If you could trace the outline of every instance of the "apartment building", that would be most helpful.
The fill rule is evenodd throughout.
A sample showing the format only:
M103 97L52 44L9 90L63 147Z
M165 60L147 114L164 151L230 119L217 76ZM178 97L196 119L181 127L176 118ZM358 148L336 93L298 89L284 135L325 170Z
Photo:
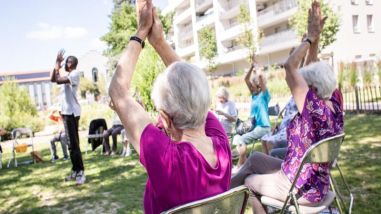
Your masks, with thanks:
M259 45L259 63L264 66L283 65L289 54L290 49L297 46L301 41L296 38L296 34L291 28L287 20L298 10L297 0L178 0L169 0L168 5L163 11L164 14L175 11L173 30L168 34L167 39L172 46L183 59L196 64L203 68L206 68L206 61L200 58L200 52L198 42L198 31L204 27L208 27L214 29L216 33L217 48L218 56L216 60L219 65L214 75L229 74L248 69L249 65L245 60L247 52L238 45L235 38L244 31L237 18L239 13L239 5L243 3L247 5L254 25L253 32L255 33L259 29L265 34ZM337 36L338 41L325 49L323 53L333 53L333 62L335 63L341 60L347 61L379 55L381 50L381 43L377 43L376 37L380 36L375 28L376 23L381 23L381 16L376 15L376 10L381 8L380 2L371 0L339 0L332 3L341 6L341 10L343 22L340 31Z

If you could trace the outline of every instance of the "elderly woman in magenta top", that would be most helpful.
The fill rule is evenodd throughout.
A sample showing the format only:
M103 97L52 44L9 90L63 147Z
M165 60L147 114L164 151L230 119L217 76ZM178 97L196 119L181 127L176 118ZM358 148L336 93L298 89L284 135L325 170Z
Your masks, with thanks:
M252 95L251 109L250 116L255 118L255 128L251 132L241 135L235 135L233 139L233 144L237 146L237 150L239 154L239 159L237 165L233 167L232 172L233 174L237 173L246 160L247 144L255 140L260 139L265 135L270 132L270 122L268 112L268 105L271 98L269 91L266 87L266 78L259 69L252 74L253 71L257 62L256 56L254 54L253 59L253 63L248 73L246 74L245 79L246 84Z
M140 156L140 161L147 171L148 177L144 195L144 212L148 214L161 212L182 204L216 195L230 189L231 169L231 158L229 142L224 130L217 118L209 111L210 97L208 82L204 73L201 69L189 63L183 62L180 58L165 41L160 21L151 0L138 0L137 5L139 25L135 37L131 39L121 56L111 83L109 91L113 103L113 107L119 115L128 136L135 149ZM162 59L167 68L155 81L151 96L162 120L167 135L152 124L147 112L133 98L130 93L130 86L136 64L143 45L136 40L143 40L147 38Z
M250 156L240 171L233 177L231 182L233 187L244 184L248 187L253 194L250 198L250 202L254 213L266 213L260 202L256 196L264 195L280 200L285 200L303 156L306 151L310 146L323 139L342 133L343 129L343 115L341 107L334 97L330 97L335 89L337 82L335 74L330 66L324 62L317 62L309 65L298 70L298 66L308 49L310 58L312 53L317 52L319 38L326 19L321 19L321 11L319 3L314 2L309 13L307 38L300 45L292 54L285 64L286 74L286 80L294 98L298 109L298 113L288 125L287 130L287 134L288 146L286 156L284 161L268 156L262 153L255 153ZM318 206L325 198L329 190L329 170L330 164L305 164L301 175L297 181L295 190L298 192L298 203L302 205L311 206Z

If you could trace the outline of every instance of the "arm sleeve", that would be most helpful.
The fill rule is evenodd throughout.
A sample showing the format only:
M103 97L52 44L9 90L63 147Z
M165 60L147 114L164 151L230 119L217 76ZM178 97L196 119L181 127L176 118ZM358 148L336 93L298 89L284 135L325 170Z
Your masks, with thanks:
M226 134L220 122L219 121L212 112L208 112L205 125L205 132L208 137L212 137L227 138Z
M232 101L231 100L231 105L229 109L229 114L234 117L235 117L239 116L237 115L237 111L235 103Z
M175 144L162 132L158 128L151 124L149 124L144 130L141 136L140 145L140 161L147 171L148 176L156 196L159 195L169 186L168 182L175 167Z
M70 83L71 86L75 86L79 85L80 81L79 71L78 73L78 71L74 71L70 73L69 74L67 77L69 79Z

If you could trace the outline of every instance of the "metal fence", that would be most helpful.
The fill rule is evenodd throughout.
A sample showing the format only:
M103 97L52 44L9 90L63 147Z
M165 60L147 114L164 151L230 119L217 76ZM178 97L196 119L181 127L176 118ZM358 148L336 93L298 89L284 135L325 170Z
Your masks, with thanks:
M360 87L356 86L355 88L349 88L341 90L343 97L343 106L346 113L353 113L357 114L362 113L381 113L381 87L377 86Z

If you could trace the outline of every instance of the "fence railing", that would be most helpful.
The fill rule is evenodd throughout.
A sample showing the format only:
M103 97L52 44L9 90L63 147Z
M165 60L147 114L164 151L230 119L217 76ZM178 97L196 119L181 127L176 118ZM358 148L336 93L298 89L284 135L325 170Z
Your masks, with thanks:
M276 3L276 4L266 8L261 11L257 12L258 20L263 19L268 19L282 13L298 6L297 1L298 0L287 0Z
M261 41L260 46L262 47L269 46L280 43L285 42L292 40L296 38L296 33L292 30L288 30L267 36Z
M356 86L355 88L344 89L341 91L343 96L343 107L346 113L381 113L381 87L373 86L364 87L360 87Z

